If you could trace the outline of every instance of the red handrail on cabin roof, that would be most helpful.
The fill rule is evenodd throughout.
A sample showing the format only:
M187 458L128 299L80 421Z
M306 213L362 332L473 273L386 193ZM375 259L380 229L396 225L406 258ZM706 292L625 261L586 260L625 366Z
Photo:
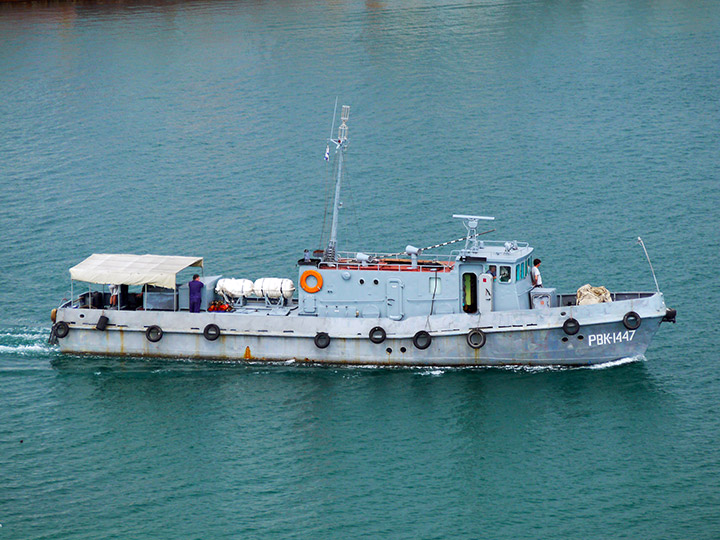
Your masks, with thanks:
M454 267L454 261L427 261L419 260L416 267L411 267L411 260L399 259L383 260L373 263L369 263L365 266L358 262L353 260L341 260L336 263L323 263L323 268L342 270L364 270L387 271L420 272L450 272Z

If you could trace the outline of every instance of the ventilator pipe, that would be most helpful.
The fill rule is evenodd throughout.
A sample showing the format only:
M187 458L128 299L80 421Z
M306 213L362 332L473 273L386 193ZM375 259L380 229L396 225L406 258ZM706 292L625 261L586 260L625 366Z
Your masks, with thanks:
M414 269L417 268L418 258L418 254L422 251L416 247L411 245L407 245L405 249L406 253L411 256L411 260L412 262L410 267Z
M368 262L370 261L371 257L372 256L359 252L358 252L356 256L356 260L361 263L362 267L368 266Z

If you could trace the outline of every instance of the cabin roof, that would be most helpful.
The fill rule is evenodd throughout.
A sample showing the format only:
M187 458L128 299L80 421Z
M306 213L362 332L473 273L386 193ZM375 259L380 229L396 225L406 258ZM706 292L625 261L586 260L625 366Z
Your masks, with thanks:
M71 279L90 283L124 285L152 285L168 288L174 288L176 283L176 274L187 267L203 267L203 259L198 257L176 256L120 254L94 254L70 269Z

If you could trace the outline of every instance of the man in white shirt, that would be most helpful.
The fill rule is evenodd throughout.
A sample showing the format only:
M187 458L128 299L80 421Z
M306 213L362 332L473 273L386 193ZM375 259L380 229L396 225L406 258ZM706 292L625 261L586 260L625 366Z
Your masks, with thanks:
M116 285L111 284L107 287L109 287L110 295L110 306L115 306L117 305L118 295L118 286Z
M534 287L542 287L542 280L541 275L539 269L539 265L541 264L541 260L536 258L533 262L533 267L531 270L531 280Z

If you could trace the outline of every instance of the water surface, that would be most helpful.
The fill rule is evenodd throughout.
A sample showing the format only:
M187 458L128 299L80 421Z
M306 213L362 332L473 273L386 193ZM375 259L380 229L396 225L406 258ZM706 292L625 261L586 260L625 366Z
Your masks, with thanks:
M720 527L720 418L714 314L718 300L720 136L720 9L716 2L381 2L257 2L196 0L192 2L24 3L0 4L0 251L6 254L0 309L0 538L717 538ZM395 370L246 365L65 356L46 345L50 310L69 294L68 268L94 252L160 253L205 256L207 271L234 277L297 276L294 264L304 249L321 247L331 173L322 158L336 96L353 107L339 249L400 251L408 244L427 246L461 236L453 212L496 215L494 239L529 241L543 260L543 281L569 292L588 282L617 291L655 288L636 236L645 240L668 305L678 309L678 325L663 325L645 358L599 370Z

